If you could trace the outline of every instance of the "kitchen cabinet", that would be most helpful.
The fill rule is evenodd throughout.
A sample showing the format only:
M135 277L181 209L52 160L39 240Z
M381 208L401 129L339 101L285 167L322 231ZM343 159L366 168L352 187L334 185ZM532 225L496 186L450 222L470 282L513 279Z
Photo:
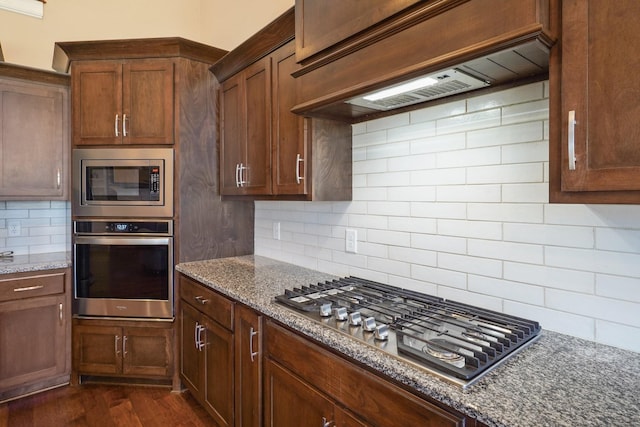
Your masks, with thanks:
M181 333L180 358L180 376L183 382L219 425L252 427L262 426L262 316L249 308L236 303L184 276L180 275L179 282L181 299L180 304Z
M640 13L640 2L626 0L613 3L602 0L577 1L562 1L561 45L552 52L552 62L550 66L550 201L574 203L640 203L640 133L636 123L640 115L640 100L636 95L640 90L640 80L631 77L637 70L638 60L630 53L640 49L640 30L635 19Z
M152 144L173 144L174 120L174 64L172 60L162 59L134 59L130 60L79 61L72 64L71 73L73 140L74 145Z
M234 376L233 303L226 298L209 290L190 279L180 276L180 318L181 322L180 369L180 376L186 386L220 426L234 426Z
M235 305L235 342L235 414L236 426L249 427L255 427L262 426L262 384L263 366L262 353L263 317L251 309L240 304Z
M44 200L63 200L68 198L68 194L69 110L69 81L67 76L60 76L53 73L0 63L0 145L0 199L9 200L39 199Z
M171 346L173 339L173 323L158 321L130 321L103 319L90 319L76 318L73 322L73 370L74 382L78 382L82 376L125 377L162 381L167 382L173 373L173 354Z
M326 425L340 425L336 417L344 417L348 420L347 425L370 425L394 427L400 419L403 425L440 426L464 426L475 425L475 421L459 413L423 399L340 357L307 340L272 321L267 321L265 328L265 424L272 426L298 426L300 419L310 420L309 424ZM339 409L348 408L353 414Z
M292 113L291 108L298 103L299 86L292 74L299 66L295 59L293 7L211 67L221 85L220 133L221 137L221 193L226 196L250 196L259 199L300 200L352 200L352 137L350 124L323 118L306 118Z
M419 2L419 0L371 0L364 2L358 0L352 1L342 1L339 7L329 7L324 0L296 0L295 10L296 14L295 20L296 26L296 60L300 62L331 48L370 27ZM324 19L316 19L320 15Z
M221 128L221 147L220 151L221 165L221 194L226 195L258 195L271 193L270 165L271 149L271 116L271 57L265 57L221 84L220 94L221 102L220 120Z
M71 370L70 343L71 336L70 281L70 271L65 269L36 272L8 274L0 277L0 402L69 383Z

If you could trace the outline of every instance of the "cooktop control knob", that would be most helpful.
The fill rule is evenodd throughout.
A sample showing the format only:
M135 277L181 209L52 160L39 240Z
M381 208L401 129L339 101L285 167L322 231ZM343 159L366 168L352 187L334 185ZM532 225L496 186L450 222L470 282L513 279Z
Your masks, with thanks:
M349 324L352 326L360 326L362 323L362 318L360 312L356 311L349 314Z
M334 312L335 319L338 321L346 321L348 317L348 313L346 308L344 307L338 307L333 310Z
M389 326L386 324L381 324L377 326L376 327L374 333L374 338L377 340L384 341L388 340L389 336Z
M371 332L375 331L376 325L375 318L373 317L368 317L364 319L363 329L366 331Z
M319 313L321 317L330 317L332 313L332 304L330 303L325 303L320 306L320 310Z

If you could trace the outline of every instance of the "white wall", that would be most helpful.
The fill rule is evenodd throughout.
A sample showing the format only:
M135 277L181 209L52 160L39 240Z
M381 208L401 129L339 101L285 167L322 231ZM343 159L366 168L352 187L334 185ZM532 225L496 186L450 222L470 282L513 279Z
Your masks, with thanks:
M0 43L6 62L44 69L51 69L54 42L61 41L92 40L179 36L227 50L231 50L292 6L295 0L183 0L179 1L171 0L51 0L44 5L44 18L40 19L0 9Z
M544 328L640 352L640 206L584 205L548 204L548 94L545 82L354 125L353 130L353 202L256 202L255 251L259 254L338 275L355 275L537 320ZM358 231L358 254L345 253L345 230L350 227ZM272 239L272 222L281 222L281 240Z

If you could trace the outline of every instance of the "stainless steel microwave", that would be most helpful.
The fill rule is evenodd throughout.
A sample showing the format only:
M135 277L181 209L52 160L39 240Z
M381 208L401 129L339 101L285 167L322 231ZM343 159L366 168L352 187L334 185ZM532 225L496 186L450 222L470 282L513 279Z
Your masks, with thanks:
M84 148L73 150L72 155L73 168L72 173L72 213L73 217L152 218L171 218L173 214L173 192L174 150L170 148Z

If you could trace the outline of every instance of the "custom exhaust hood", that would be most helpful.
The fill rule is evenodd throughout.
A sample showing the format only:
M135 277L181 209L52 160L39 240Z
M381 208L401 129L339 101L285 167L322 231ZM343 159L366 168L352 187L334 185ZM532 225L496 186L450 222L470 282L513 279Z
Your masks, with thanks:
M550 51L556 40L555 27L558 15L558 3L554 0L520 0L516 2L500 0L485 0L453 1L442 0L420 3L414 8L365 32L359 33L313 56L302 58L300 68L293 74L298 83L299 102L291 111L307 116L334 119L353 123L422 107L426 102L471 91L546 78L548 72Z

